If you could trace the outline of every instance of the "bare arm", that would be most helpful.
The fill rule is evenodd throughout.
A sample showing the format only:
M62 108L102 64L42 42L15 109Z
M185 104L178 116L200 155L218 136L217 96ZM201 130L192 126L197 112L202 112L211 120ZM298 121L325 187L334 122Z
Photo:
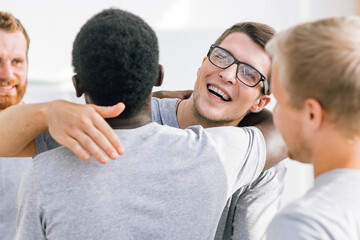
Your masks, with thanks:
M268 169L287 157L287 149L286 145L281 136L279 132L276 128L273 122L272 112L267 109L264 109L258 113L251 113L246 116L238 125L239 127L248 126L254 126L260 129L264 136L266 144L266 163L264 169Z
M64 101L55 101L51 102L38 104L23 104L10 107L0 113L0 125L5 127L0 127L0 157L17 157L32 156L36 155L34 139L42 133L48 130L53 138L60 144L67 147L83 160L89 160L90 155L94 156L98 161L103 163L107 162L107 156L114 159L124 151L121 143L112 129L103 118L108 118L118 116L124 109L124 104L120 103L111 107L101 107L93 105L85 105L72 103Z
M180 91L157 91L152 93L152 97L163 98L171 98L188 99L190 97L193 91L191 90L184 90Z

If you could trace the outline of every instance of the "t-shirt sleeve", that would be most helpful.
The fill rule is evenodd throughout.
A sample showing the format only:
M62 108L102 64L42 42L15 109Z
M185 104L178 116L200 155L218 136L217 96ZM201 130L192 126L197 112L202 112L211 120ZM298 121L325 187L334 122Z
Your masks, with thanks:
M152 121L157 123L161 125L167 125L169 126L178 128L179 127L177 121L176 113L176 109L177 103L179 99L175 98L163 98L161 99L153 97L151 99Z
M227 176L229 189L229 196L241 187L250 183L257 179L261 172L262 172L265 165L266 155L266 149L265 140L260 130L255 127L237 128L239 127L219 127L213 128L204 129L213 142L213 146L218 154L219 158L223 165Z
M33 171L33 167L30 167L27 171L23 177L20 187L17 202L17 223L16 225L17 231L15 240L20 240L24 239L29 240L37 240L46 239L41 218L43 214L42 211L43 197L38 185L41 182L36 179L36 175Z
M35 143L37 154L56 148L62 146L56 142L51 136L49 132L44 132L35 139Z

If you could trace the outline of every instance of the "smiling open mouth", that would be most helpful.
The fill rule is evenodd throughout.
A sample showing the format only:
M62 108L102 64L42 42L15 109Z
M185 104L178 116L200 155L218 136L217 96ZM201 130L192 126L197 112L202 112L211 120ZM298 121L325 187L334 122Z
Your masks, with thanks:
M0 89L7 90L9 90L13 88L15 86L0 86Z
M221 90L212 85L208 84L207 87L208 90L211 94L220 99L227 102L231 101L231 100L230 96L229 96Z

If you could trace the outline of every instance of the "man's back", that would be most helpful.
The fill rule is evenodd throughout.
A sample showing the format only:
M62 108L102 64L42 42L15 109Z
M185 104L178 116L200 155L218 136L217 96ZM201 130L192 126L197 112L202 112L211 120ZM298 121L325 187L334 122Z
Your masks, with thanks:
M35 158L33 167L26 177L20 193L19 212L18 238L51 239L145 239L212 239L225 202L236 188L249 183L259 175L264 165L265 153L263 149L264 140L260 132L254 128L237 129L233 128L210 129L206 131L200 127L195 127L185 131L152 123L139 128L128 130L115 130L124 143L127 152L116 161L103 165L93 162L83 162L67 149L62 147L42 154ZM240 156L236 160L233 156Z

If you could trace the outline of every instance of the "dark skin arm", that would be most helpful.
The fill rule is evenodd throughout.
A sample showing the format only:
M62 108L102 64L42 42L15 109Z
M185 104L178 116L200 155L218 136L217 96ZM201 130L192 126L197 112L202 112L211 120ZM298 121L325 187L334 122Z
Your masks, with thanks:
M257 113L250 113L242 119L242 120L238 125L238 127L255 126L260 129L264 136L266 143L266 148L267 156L266 163L264 169L268 169L275 165L287 157L287 147L281 136L281 135L274 125L272 113L269 109L264 109Z
M183 90L181 91L157 91L152 93L152 97L163 98L173 98L184 99L188 99L191 95L193 91L191 90Z

